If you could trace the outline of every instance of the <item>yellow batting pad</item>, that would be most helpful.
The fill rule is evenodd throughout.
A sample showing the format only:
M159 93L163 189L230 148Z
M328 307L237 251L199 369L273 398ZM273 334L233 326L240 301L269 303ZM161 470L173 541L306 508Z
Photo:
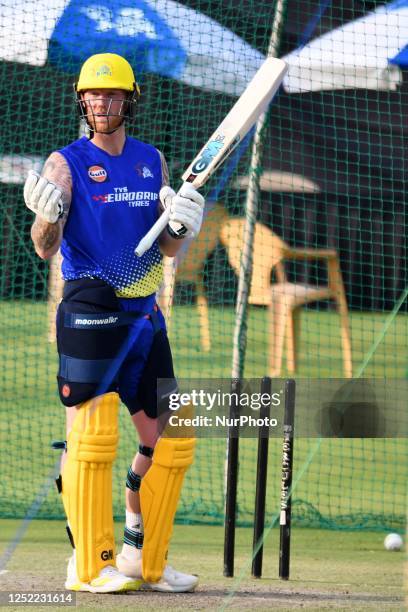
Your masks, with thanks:
M114 534L112 504L112 464L116 456L118 440L118 419L119 399L117 393L109 393L83 403L77 412L67 443L67 457L62 474L62 499L75 546L77 572L79 580L86 583L97 577L104 565L115 565Z
M196 440L194 438L180 439L161 438L155 447L152 465L142 480L140 495L142 513L144 528L144 540L142 556L142 567L143 579L147 582L158 582L162 576L166 562L166 556L173 529L173 525L185 473L193 461Z

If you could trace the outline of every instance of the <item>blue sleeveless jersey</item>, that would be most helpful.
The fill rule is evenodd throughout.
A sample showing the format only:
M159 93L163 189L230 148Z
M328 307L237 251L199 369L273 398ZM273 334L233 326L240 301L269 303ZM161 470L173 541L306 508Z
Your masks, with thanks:
M162 280L162 259L157 242L139 259L134 253L136 245L158 218L159 191L162 185L162 171L160 154L154 147L130 137L126 138L125 146L121 155L113 156L94 145L91 140L83 137L59 151L65 158L71 171L73 184L72 199L67 221L64 228L61 250L63 258L62 271L65 281L94 276L105 281L114 288L118 297L131 298L148 296L156 292Z

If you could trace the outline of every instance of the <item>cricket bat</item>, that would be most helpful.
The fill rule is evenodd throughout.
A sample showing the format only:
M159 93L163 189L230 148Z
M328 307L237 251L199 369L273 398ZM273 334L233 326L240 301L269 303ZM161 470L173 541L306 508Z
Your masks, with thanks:
M287 65L283 60L276 58L267 58L263 63L241 96L186 170L182 176L182 180L200 188L227 158L256 122L262 113L266 111L269 104L280 85L287 70ZM168 223L170 212L168 207L136 247L135 254L140 257L149 249L164 229Z

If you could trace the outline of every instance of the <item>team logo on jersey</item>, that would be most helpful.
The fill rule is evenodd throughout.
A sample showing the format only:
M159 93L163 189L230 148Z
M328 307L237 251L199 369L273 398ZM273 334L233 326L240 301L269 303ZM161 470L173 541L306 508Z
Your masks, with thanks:
M137 174L141 177L145 179L148 178L154 178L154 175L148 165L142 162L139 162L135 167Z
M88 175L91 180L100 183L104 182L107 180L108 176L106 169L101 165L93 165L88 168Z

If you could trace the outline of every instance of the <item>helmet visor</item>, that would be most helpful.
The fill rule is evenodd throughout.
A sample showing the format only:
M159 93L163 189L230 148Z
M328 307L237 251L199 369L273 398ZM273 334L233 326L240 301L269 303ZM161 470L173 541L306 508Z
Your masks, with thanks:
M124 91L108 92L94 91L90 90L85 92L77 93L77 100L80 117L86 121L92 131L102 133L111 133L119 128L123 123L125 119L130 119L133 114L133 108L136 100L134 95Z

